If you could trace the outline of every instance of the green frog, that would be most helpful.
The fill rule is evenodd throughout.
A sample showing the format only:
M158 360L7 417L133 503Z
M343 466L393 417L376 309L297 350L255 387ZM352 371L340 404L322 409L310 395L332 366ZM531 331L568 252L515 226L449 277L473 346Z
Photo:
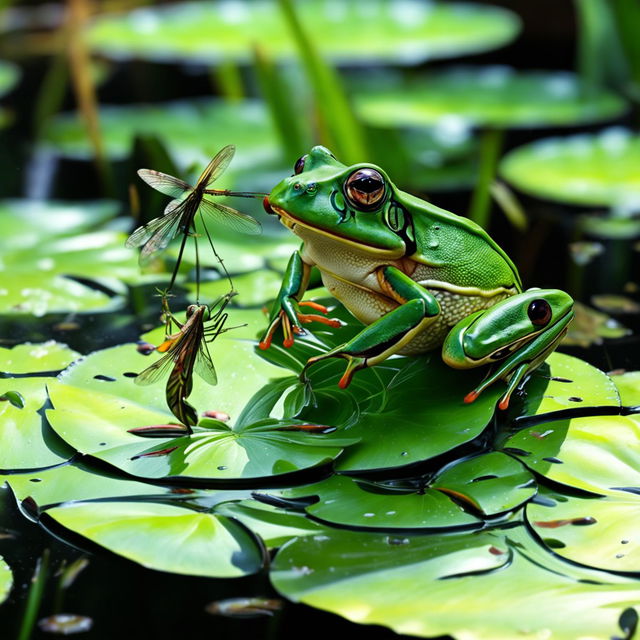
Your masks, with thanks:
M479 225L396 188L382 168L368 163L345 166L327 149L318 145L296 162L293 175L280 182L265 200L265 209L303 240L301 248L292 255L270 317L270 324L259 346L268 349L277 328L282 327L285 348L293 344L295 334L305 334L302 324L317 321L339 328L341 322L327 317L328 309L316 303L302 301L314 266L319 270L324 286L366 327L353 338L330 351L307 361L303 375L312 364L328 358L344 358L348 363L338 386L347 387L356 371L379 363L393 355L420 354L440 347L444 362L459 370L491 364L491 370L479 386L463 397L466 403L473 402L482 391L500 379L508 383L498 408L507 409L511 395L557 346L573 316L573 299L562 290L523 289L518 272L510 258Z

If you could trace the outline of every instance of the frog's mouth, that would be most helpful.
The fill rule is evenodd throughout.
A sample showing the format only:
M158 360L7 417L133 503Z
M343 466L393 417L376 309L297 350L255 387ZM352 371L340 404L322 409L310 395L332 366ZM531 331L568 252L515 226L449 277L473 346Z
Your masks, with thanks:
M281 223L294 233L298 226L318 234L326 236L352 248L364 252L374 254L378 257L383 257L392 259L396 259L405 256L404 249L396 250L384 248L349 239L316 226L310 225L294 217L288 212L282 208L270 202L266 196L263 203L266 212L272 215L278 215Z

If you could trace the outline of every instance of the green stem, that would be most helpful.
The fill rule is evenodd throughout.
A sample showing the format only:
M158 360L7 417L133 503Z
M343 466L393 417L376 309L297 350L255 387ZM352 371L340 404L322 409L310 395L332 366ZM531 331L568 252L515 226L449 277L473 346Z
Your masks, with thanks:
M32 634L41 604L49 566L50 556L49 549L45 549L41 557L38 561L33 575L26 604L25 611L17 640L29 640Z
M504 136L503 130L497 129L487 129L481 134L480 145L480 153L479 158L480 162L478 179L470 203L468 217L486 229L490 223L491 201L490 187L495 177L498 163L502 148Z

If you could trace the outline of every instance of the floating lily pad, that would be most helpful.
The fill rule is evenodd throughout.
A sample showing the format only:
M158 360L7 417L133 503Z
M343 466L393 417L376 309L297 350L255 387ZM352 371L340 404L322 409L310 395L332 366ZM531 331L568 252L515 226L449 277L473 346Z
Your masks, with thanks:
M0 379L0 470L35 468L58 464L70 458L73 452L50 428L41 413L47 399L46 385L54 379L44 376L11 378L12 373L18 375L27 373L42 374L59 370L80 356L65 345L51 341L43 344L23 344L10 349L0 348L0 369L4 374ZM20 401L15 401L12 394L16 394Z
M10 91L11 91L16 84L20 76L20 72L17 66L11 63L4 61L0 61L0 98Z
M516 420L529 418L563 410L592 407L608 407L615 408L620 406L619 394L613 381L604 373L581 359L555 352L547 360L547 364L534 371L527 385L522 407L518 407Z
M124 345L95 353L79 361L49 387L49 394L55 409L48 411L48 419L60 436L78 451L97 457L137 477L155 478L180 476L203 478L216 482L262 477L286 473L323 463L337 456L348 441L332 436L287 429L294 421L281 421L269 418L269 413L284 389L281 383L263 387L278 370L253 356L253 343L221 336L210 349L221 375L217 386L213 387L194 376L194 390L188 400L201 412L212 410L229 414L236 425L232 428L217 420L204 420L192 436L144 438L129 431L136 428L176 423L166 406L164 384L145 386L134 385L133 377L158 357L141 355L134 345ZM248 400L251 411L240 414ZM260 390L264 401L251 395Z
M381 126L423 127L453 121L470 126L505 128L521 127L528 128L555 126L567 126L604 120L619 116L626 108L625 100L615 95L604 91L588 99L584 95L576 75L566 72L520 71L504 66L474 67L463 66L385 85L378 82L363 84L356 94L356 109L366 123Z
M202 513L176 505L121 501L109 502L75 503L46 510L41 521L46 528L52 528L52 521L112 551L149 568L182 574L211 577L236 577L254 573L261 570L264 560L260 543L250 531L232 519L210 513Z
M396 535L326 530L323 536L308 536L288 542L276 556L271 575L273 583L278 591L289 598L342 615L355 622L388 626L398 633L425 637L450 636L467 640L512 640L517 637L552 637L556 640L574 640L582 637L609 638L619 633L618 621L622 612L640 600L640 588L635 581L574 567L543 553L520 527L501 533L463 533L445 535Z
M640 422L629 416L614 415L581 417L550 422L523 429L505 442L504 450L516 455L529 468L557 483L599 494L615 488L640 486Z
M583 498L556 494L549 492L540 503L528 503L525 514L529 524L547 546L559 556L586 566L616 572L631 572L636 574L640 572L640 497L632 494L611 494L601 498Z
M0 372L10 375L32 373L46 373L59 371L65 368L81 355L64 344L53 341L43 343L25 343L9 349L0 347Z
M107 155L114 160L123 159L130 153L135 135L158 135L183 165L193 162L208 162L225 144L236 144L237 152L232 165L233 170L252 167L261 162L278 160L279 149L276 136L264 105L258 101L231 102L208 99L167 103L163 105L100 106L100 126ZM79 114L68 113L57 116L47 125L42 142L64 156L85 159L93 157L93 150Z
M610 376L616 387L620 395L622 406L640 406L640 371L632 371Z
M0 557L0 603L4 602L8 595L10 591L13 584L13 578L12 573L10 569L2 557Z
M495 7L463 3L424 3L413 0L398 2L387 0L371 0L364 6L357 1L311 0L297 5L301 21L313 29L314 39L323 55L338 63L369 63L373 60L408 64L435 58L441 58L482 52L504 45L514 38L520 27L514 13ZM251 62L251 46L257 42L273 57L291 59L297 50L275 1L243 3L233 0L215 3L193 2L159 8L145 7L120 16L104 16L96 20L89 34L89 41L94 50L117 59L133 57L162 61L189 60L206 63L223 59L233 59L239 62Z
M115 203L53 204L11 200L0 204L0 246L3 256L0 272L10 272L11 276L3 278L0 288L0 313L6 315L27 315L42 316L53 313L103 311L120 307L124 301L120 294L127 292L123 281L140 281L139 270L135 256L123 246L126 235L114 230L91 231L97 226L117 214Z
M300 408L299 419L346 427L344 435L360 440L337 459L336 470L346 473L375 470L405 466L434 457L474 439L485 429L492 417L498 397L503 391L502 385L493 385L472 404L464 404L464 396L478 385L483 373L476 371L455 371L443 363L437 352L420 356L389 359L383 365L356 373L350 387L341 391L337 385L345 366L341 359L332 359L313 366L308 371L316 407L311 402ZM309 357L320 355L351 337L362 327L339 305L328 315L349 321L347 326L329 330L310 328L314 335L296 338L293 347L285 349L274 341L269 349L260 352L261 356L298 374Z
M245 307L263 305L274 298L277 294L282 280L282 275L270 270L264 269L233 277L234 286L239 295L233 298L232 303ZM229 291L229 282L225 277L220 279L203 283L199 286L200 292L199 300L203 303L210 304ZM190 299L194 300L197 288L196 284L189 284L188 288L190 292ZM264 316L263 325L266 325L266 316Z
M640 159L640 137L626 129L614 127L595 134L580 134L567 137L543 139L518 148L508 153L501 162L500 171L504 178L517 188L534 196L573 205L603 206L635 211L640 207L640 177L636 169Z

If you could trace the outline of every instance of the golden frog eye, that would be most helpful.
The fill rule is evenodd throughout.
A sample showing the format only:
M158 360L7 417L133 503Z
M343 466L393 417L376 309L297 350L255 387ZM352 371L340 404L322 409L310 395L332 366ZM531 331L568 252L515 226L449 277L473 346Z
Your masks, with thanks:
M350 175L345 184L345 194L350 202L359 209L371 209L376 207L383 199L385 195L385 182L383 177L377 170L370 168L365 168L357 170Z
M530 302L527 312L528 316L532 323L537 326L545 326L551 320L552 312L550 305L545 299L537 299Z
M299 174L303 171L306 159L308 156L308 154L305 154L297 160L294 166L294 175L298 175Z

